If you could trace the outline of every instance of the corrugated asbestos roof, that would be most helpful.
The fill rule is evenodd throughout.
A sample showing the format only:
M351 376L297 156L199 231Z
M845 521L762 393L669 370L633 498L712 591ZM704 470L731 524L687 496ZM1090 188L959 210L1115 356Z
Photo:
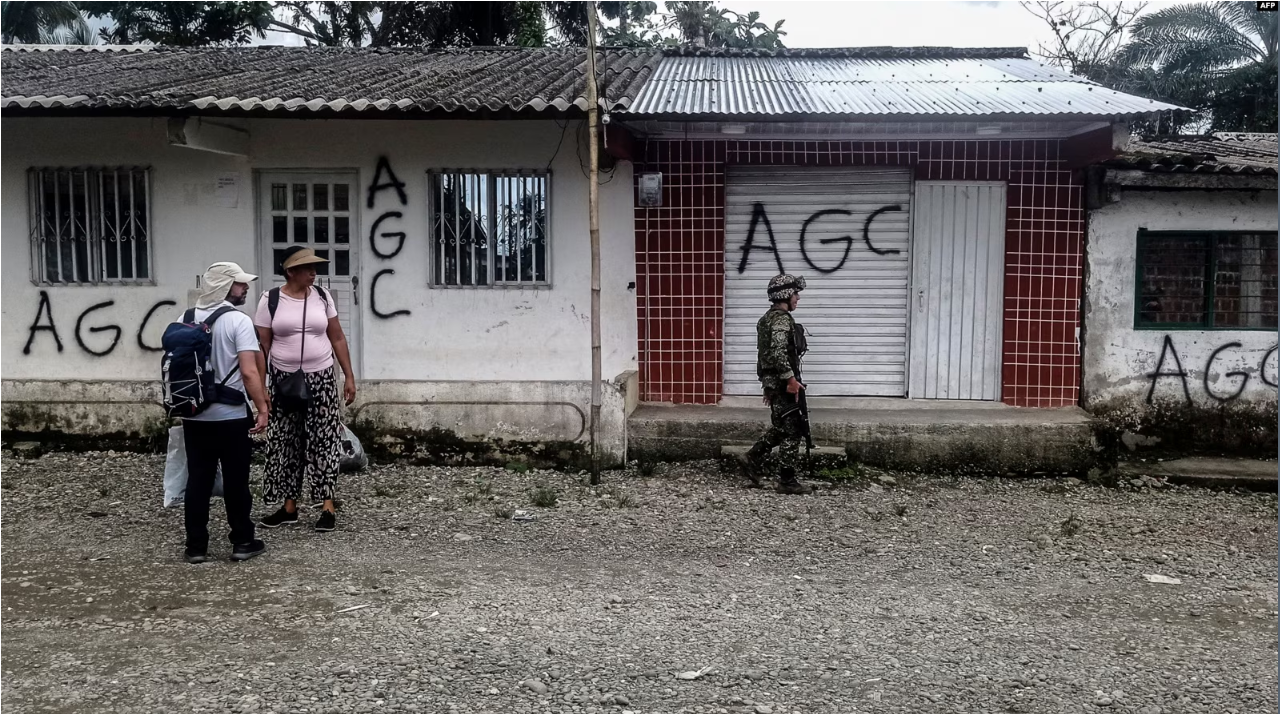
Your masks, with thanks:
M1120 169L1132 169L1160 173L1183 173L1264 175L1277 176L1279 155L1278 133L1216 133L1211 135L1167 136L1132 140L1122 155L1105 163L1110 167Z
M217 110L235 112L471 112L484 111L539 112L586 108L585 52L571 48L477 48L437 51L419 49L266 47L198 48L128 47L75 49L13 46L0 53L3 87L0 91L0 108L139 109ZM611 111L626 108L658 64L662 52L652 50L607 49L599 68L605 93L601 106Z
M1117 92L1027 58L1022 49L864 48L769 54L686 52L665 57L628 111L632 114L695 117L760 117L909 115L914 116L1003 115L1119 117L1181 108Z
M223 48L107 47L74 48L17 45L0 51L0 107L9 113L31 110L248 112L253 113L381 113L560 112L585 109L584 52L581 48L481 48L435 51L412 48L357 48L247 47ZM602 106L611 111L680 120L699 117L828 118L896 115L927 116L1119 117L1178 108L1113 91L1028 59L1021 48L875 47L763 51L684 48L662 50L605 48L600 68L605 93Z

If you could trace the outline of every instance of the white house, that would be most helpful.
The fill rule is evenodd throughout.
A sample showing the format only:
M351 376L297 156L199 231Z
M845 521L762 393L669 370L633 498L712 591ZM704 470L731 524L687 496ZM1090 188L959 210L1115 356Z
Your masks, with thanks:
M0 51L3 140L3 420L7 440L30 434L128 436L158 432L156 347L163 327L187 302L209 262L233 259L271 280L274 252L288 245L308 245L331 259L328 283L351 339L360 389L350 419L389 449L571 459L583 450L591 393L584 50L499 48L461 50L298 48L25 48ZM778 271L808 275L805 322L814 334L805 370L815 408L849 409L848 399L949 406L913 413L950 438L940 451L972 456L970 426L997 419L1023 433L988 432L995 445L1050 443L1042 428L1063 429L1060 456L1019 460L1022 466L1057 469L1089 451L1088 417L1081 411L1081 297L1085 273L1085 168L1115 155L1127 119L1176 108L1110 90L1030 59L1022 48L868 48L756 51L677 49L601 51L601 106L608 114L601 198L604 453L615 464L643 439L668 441L678 456L695 456L759 430L759 408L718 433L707 425L759 400L753 326L765 304L764 283ZM864 433L835 412L815 421L817 436L839 444Z
M3 58L3 382L4 428L8 433L69 433L128 436L151 431L163 420L156 391L159 335L190 300L208 263L230 259L263 276L255 292L273 285L273 253L290 244L310 246L332 261L321 281L334 293L352 348L360 394L350 419L393 436L400 432L534 445L564 451L585 439L590 398L591 355L584 65L581 50L473 50L457 52L284 48L4 49ZM602 425L603 450L613 462L623 459L626 395L637 369L631 164L617 161L601 189L603 372L606 379ZM658 57L651 51L609 51L601 65L604 109L624 108Z
M1132 141L1122 156L1098 166L1091 182L1093 204L1089 213L1084 321L1083 389L1086 408L1101 414L1118 415L1129 426L1160 431L1171 423L1195 426L1185 436L1225 448L1238 444L1261 444L1275 456L1277 426L1278 346L1278 146L1276 134L1219 134Z

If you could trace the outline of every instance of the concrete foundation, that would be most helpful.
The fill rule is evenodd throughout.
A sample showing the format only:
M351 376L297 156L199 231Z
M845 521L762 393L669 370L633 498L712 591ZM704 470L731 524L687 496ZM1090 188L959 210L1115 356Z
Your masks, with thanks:
M358 433L370 454L454 463L503 461L531 457L548 466L584 466L588 448L591 382L575 381L427 381L361 380L356 404L347 409L347 424ZM5 380L3 385L3 438L6 443L37 441L52 449L154 449L162 445L170 422L161 406L159 384L154 381L103 381ZM636 372L628 371L602 384L601 422L599 429L602 467L621 466L627 450L626 415L635 404Z
M843 448L852 461L886 469L986 473L1085 472L1097 464L1099 456L1088 414L1077 408L1046 409L1020 408L991 403L864 399L852 399L811 405L811 427L815 442L821 446ZM723 446L751 444L769 424L769 411L763 407L642 405L628 419L629 459L674 461L717 458Z

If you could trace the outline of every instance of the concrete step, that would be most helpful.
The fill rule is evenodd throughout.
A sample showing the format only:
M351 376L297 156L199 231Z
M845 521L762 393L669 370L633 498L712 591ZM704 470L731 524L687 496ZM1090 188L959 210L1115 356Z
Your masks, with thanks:
M808 453L811 461L809 467L815 471L826 469L844 469L850 462L846 451L843 447L823 446L817 446ZM752 445L722 445L719 450L720 459L727 462L734 461L741 455L745 455L750 449ZM772 462L777 456L777 451L773 451L767 459L767 466L772 467ZM802 461L807 456L803 445L801 451Z
M1171 483L1223 489L1239 487L1255 491L1278 491L1278 462L1269 460L1199 457L1190 457L1166 461L1124 462L1117 465L1118 476L1128 480L1150 477L1163 479Z
M816 442L845 452L855 463L891 470L1003 474L1058 473L1084 473L1097 464L1099 452L1088 414L1078 408L1035 409L982 403L978 406L940 401L904 401L900 409L883 409L878 406L811 409L810 424ZM719 458L722 447L751 445L769 425L769 410L764 408L650 404L640 406L628 419L629 458L656 461L682 461Z

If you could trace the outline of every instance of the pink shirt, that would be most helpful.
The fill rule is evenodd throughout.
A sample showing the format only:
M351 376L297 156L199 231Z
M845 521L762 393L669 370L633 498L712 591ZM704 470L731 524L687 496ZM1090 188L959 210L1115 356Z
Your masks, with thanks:
M327 336L329 319L337 316L331 293L326 304L314 288L309 290L306 302L306 334L303 338L304 301L288 296L282 290L276 313L273 320L268 308L268 292L264 292L260 300L254 320L255 326L272 329L272 345L269 357L275 369L288 373L299 369L300 355L302 359L301 369L309 373L323 371L334 364L332 345Z

